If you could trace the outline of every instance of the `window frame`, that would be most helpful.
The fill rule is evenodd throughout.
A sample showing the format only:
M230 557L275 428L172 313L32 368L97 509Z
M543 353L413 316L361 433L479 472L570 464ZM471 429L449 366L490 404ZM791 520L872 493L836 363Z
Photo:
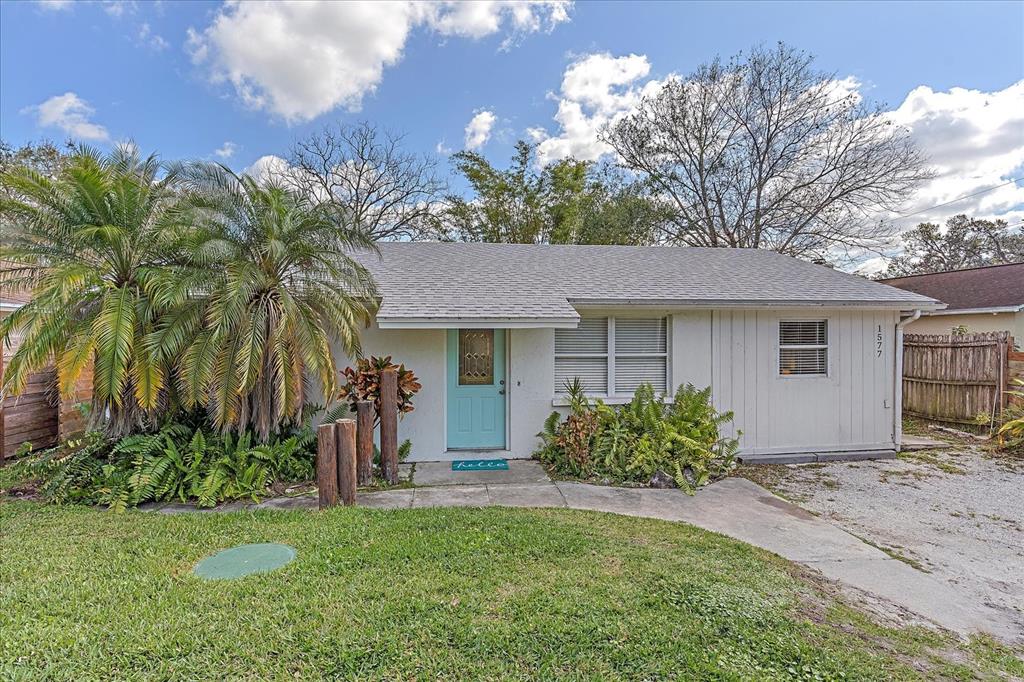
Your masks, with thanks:
M605 318L607 338L605 353L559 353L555 349L553 354L554 366L562 358L572 359L579 358L605 358L607 363L606 392L585 392L588 397L612 399L617 398L631 398L636 391L622 392L616 390L615 382L616 358L665 358L665 390L668 391L672 385L671 374L671 351L672 345L671 332L672 328L671 315L665 314L650 316L631 315L629 316L605 314L586 316L592 318ZM616 327L616 319L653 319L665 321L665 351L656 353L647 353L633 352L617 353L615 341ZM554 386L554 399L563 399L567 394L558 386Z
M831 321L829 317L797 317L793 318L782 318L778 320L776 339L776 352L775 373L777 379L826 379L831 377L832 361L831 343L832 337L830 329ZM782 351L785 349L808 349L825 351L825 373L783 373L781 365ZM782 344L782 333L783 325L787 323L825 323L825 344Z

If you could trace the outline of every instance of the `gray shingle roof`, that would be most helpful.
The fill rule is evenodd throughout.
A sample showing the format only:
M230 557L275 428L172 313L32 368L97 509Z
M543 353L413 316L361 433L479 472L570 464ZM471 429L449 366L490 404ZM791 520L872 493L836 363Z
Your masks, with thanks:
M377 320L424 319L496 319L519 320L574 319L578 316L572 305L599 304L732 305L862 305L884 307L935 307L936 300L769 251L744 249L410 242L379 242L380 255L364 252L355 256L372 272L383 298Z

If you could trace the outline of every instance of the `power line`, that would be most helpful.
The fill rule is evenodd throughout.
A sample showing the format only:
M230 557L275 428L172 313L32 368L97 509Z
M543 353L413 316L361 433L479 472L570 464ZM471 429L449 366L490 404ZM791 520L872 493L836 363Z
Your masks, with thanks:
M921 209L914 212L893 217L890 221L914 216L931 210L949 205L963 200L969 198L975 197L1018 182L1024 178L1015 178L1001 184L982 190L956 198L952 200Z

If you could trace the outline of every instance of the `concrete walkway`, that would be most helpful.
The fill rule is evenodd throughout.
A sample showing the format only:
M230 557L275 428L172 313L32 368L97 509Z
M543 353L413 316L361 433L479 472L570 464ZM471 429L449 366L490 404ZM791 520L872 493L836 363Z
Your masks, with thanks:
M510 462L509 472L452 473L447 462L445 468L417 465L414 481L434 480L436 485L358 494L357 504L371 508L392 509L449 506L474 507L494 506L568 508L684 522L735 538L818 570L825 576L884 599L962 635L984 631L1008 642L1020 642L1024 635L993 610L972 601L951 586L892 557L835 526L786 501L744 478L730 478L714 483L692 497L676 489L624 488L549 480L535 462ZM229 504L219 510L250 508L273 509L316 508L316 497L273 498L257 505ZM165 514L196 510L186 505L169 504L152 508Z

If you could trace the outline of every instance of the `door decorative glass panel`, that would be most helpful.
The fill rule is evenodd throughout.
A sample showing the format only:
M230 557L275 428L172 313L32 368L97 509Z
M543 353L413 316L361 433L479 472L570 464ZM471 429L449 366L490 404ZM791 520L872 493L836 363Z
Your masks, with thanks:
M459 386L489 385L494 383L494 329L460 329L458 339L458 382Z

